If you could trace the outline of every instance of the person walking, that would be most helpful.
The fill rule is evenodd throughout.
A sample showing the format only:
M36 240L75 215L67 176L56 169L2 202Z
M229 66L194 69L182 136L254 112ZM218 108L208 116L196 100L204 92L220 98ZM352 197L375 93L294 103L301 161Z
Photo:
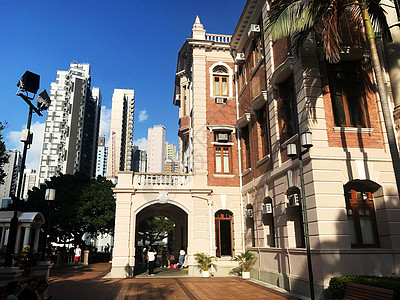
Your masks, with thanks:
M163 249L162 256L161 267L164 268L169 266L168 263L168 252L167 247L164 247Z
M79 245L77 245L74 251L75 264L75 268L78 268L78 264L81 256L81 250Z
M154 276L154 272L156 256L157 253L154 248L152 248L148 251L147 255L148 267L148 275L150 276Z
M185 257L186 253L184 249L181 249L179 255L179 259L178 264L179 262L179 267L183 267L184 261L185 261Z

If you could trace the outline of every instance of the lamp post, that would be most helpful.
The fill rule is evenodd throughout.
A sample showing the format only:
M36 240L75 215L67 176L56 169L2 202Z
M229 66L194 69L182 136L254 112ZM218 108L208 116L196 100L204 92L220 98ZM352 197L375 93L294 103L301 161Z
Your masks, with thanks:
M27 124L27 128L22 131L21 140L24 144L18 183L17 191L16 195L12 195L14 210L13 218L11 219L5 259L5 267L12 267L13 255L15 247L18 224L18 216L19 204L21 193L23 177L25 166L27 151L32 142L33 135L30 131L32 116L33 112L42 117L41 111L46 110L50 104L50 99L45 89L37 98L37 104L36 106L31 102L34 98L39 88L40 76L27 70L17 84L18 87L17 96L21 97L29 106L29 111Z
M47 241L47 237L49 229L50 220L51 206L51 202L55 200L56 189L48 188L45 193L45 200L47 201L48 205L48 211L46 223L46 227L45 227L43 243L42 248L42 261L46 260L45 259L46 245Z
M313 146L312 141L312 136L311 132L305 132L300 135L300 146L306 150L301 149L297 155L297 145L292 143L287 145L287 155L293 159L297 156L299 161L300 184L301 186L301 207L302 213L305 239L307 259L308 271L309 280L310 296L311 300L315 300L315 296L313 278L312 262L310 249L309 232L308 221L306 200L304 179L303 164L303 155Z

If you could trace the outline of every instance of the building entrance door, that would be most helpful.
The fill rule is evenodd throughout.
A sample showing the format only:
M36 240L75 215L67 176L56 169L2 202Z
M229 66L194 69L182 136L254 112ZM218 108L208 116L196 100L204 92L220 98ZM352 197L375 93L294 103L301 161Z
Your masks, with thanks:
M232 212L226 210L218 211L215 215L216 237L216 257L227 256L232 256L233 251L232 247L233 243L232 239L233 235L232 216Z

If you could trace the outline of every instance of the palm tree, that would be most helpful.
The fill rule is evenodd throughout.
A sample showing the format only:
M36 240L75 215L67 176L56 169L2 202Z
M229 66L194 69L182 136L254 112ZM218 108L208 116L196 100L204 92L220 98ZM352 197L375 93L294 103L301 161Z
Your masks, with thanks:
M380 32L384 38L390 40L390 32L386 21L385 12L380 5L381 0L280 0L273 2L265 23L266 31L271 37L274 40L290 35L294 35L294 46L298 53L299 50L310 33L313 32L319 37L322 42L327 61L331 63L337 63L340 59L341 41L340 26L344 22L353 29L363 27L369 44L373 69L375 74L388 140L397 187L397 193L400 194L400 161L393 124L383 77L375 41L375 33L374 28ZM363 35L362 31L358 29L358 34Z

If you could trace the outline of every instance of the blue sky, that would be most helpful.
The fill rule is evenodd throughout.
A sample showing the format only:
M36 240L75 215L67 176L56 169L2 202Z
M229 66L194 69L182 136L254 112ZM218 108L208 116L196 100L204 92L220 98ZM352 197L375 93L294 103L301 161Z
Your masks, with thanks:
M217 0L193 1L139 1L135 0L93 1L30 1L24 0L14 1L0 0L0 58L0 121L8 123L4 135L7 149L21 149L20 132L26 126L28 107L16 94L17 89L16 84L26 69L42 76L40 90L45 89L49 91L51 82L55 82L57 70L67 70L72 60L91 64L92 87L99 87L102 93L102 133L108 135L108 130L112 95L114 88L135 89L135 116L134 139L137 144L145 145L148 128L159 124L166 126L166 140L177 145L178 115L178 108L172 105L177 54L185 39L190 37L191 29L197 14L208 33L232 34L238 21L246 1L242 0L224 1ZM28 152L27 167L38 169L43 128L45 117L33 116L32 129L34 133L34 143Z

